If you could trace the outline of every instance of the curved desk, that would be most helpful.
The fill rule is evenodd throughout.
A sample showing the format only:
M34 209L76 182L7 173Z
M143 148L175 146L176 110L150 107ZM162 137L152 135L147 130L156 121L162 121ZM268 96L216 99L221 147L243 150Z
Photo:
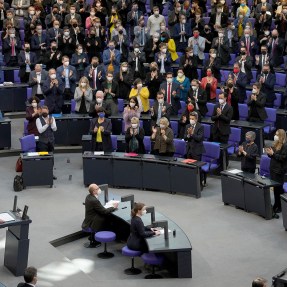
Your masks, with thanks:
M147 238L146 242L150 253L161 253L164 257L164 268L168 269L171 275L171 276L179 278L192 278L192 259L191 254L192 246L187 236L181 228L174 222L159 212L155 212L155 221L165 220L168 221L168 227L170 231L168 239L165 239L163 235ZM116 228L117 236L126 241L130 233L131 211L130 202L120 202L117 210L115 210L112 214ZM141 217L145 225L151 225L151 217L149 213ZM175 229L175 235L172 234ZM112 198L116 199L116 195ZM119 234L117 230L120 232L120 237Z
M120 187L126 187L142 189L149 189L177 193L181 193L187 195L192 195L197 198L201 197L200 174L200 168L205 163L199 162L189 164L183 163L184 159L178 158L168 158L146 154L135 157L125 156L125 153L107 153L103 155L95 155L91 152L85 152L83 155L83 169L84 185L87 186L92 183L103 184L107 183L111 186Z

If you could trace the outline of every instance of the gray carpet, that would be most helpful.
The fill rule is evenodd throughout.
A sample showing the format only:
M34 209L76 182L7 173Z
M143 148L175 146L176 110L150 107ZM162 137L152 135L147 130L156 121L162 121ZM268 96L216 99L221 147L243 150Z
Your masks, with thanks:
M244 212L233 207L223 205L221 199L220 179L214 177L208 179L208 187L204 190L200 199L178 195L171 195L166 193L137 190L112 189L112 192L121 195L134 193L137 201L141 201L149 205L154 205L158 211L166 215L178 224L187 234L192 244L193 274L193 279L164 279L151 282L153 286L192 286L196 287L207 286L249 286L253 278L257 276L263 276L271 282L271 277L286 267L287 234L282 226L282 219L267 221L257 215ZM130 260L120 254L121 244L110 244L108 248L116 254L114 258L107 260L98 259L95 254L103 249L85 249L82 244L87 239L82 239L57 248L53 247L49 242L53 240L80 230L84 214L84 209L82 203L87 193L83 185L82 165L81 154L56 154L55 159L55 173L58 178L53 188L29 188L19 193L18 206L23 207L26 203L29 207L29 214L33 222L30 228L30 244L29 265L35 265L39 270L38 277L39 281L38 286L116 286L141 286L151 283L142 279L148 271L143 269L143 274L131 277L124 274L123 270L129 266ZM12 187L16 157L1 158L0 171L0 210L4 211L12 207L14 194ZM0 265L0 281L8 287L15 286L23 278L16 278L4 267ZM5 229L0 229L0 263L4 260ZM139 267L143 268L143 264L139 258L136 263ZM231 167L238 167L238 162L231 162ZM68 179L72 174L72 180Z

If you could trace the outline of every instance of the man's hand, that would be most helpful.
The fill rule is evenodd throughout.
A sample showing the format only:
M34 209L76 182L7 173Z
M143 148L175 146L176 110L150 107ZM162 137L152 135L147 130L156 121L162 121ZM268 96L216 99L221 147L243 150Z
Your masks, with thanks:
M98 129L98 127L95 127L94 129L94 133L97 133Z
M113 205L114 208L117 209L119 204L118 202L114 202Z
M101 126L99 127L101 132L104 132L104 128L105 127Z

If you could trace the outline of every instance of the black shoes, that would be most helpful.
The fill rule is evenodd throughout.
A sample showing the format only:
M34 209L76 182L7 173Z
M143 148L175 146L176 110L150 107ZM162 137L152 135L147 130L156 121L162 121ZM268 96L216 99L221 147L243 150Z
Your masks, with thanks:
M274 204L273 208L273 212L276 213L281 213L282 212L281 207L275 206Z
M54 174L53 176L53 180L57 180L57 178Z

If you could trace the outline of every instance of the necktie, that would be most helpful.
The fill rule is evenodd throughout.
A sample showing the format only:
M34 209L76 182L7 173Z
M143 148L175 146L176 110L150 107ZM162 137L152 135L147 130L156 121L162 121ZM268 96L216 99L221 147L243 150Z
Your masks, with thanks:
M42 38L40 34L39 36L39 44L43 43L42 42Z
M14 38L12 38L11 41L11 56L15 56L15 45Z
M223 105L220 105L221 112L223 109Z
M250 55L249 50L249 36L248 38L247 36L246 41L247 55L249 56Z
M95 70L94 68L93 75L94 88L96 91L97 87L96 81L97 71L97 67Z
M265 54L263 57L263 60L262 67L265 63L265 56L266 58Z
M171 83L168 83L167 97L167 101L170 105L171 101Z
M161 118L162 113L162 109L163 105L161 104L159 104L158 113L157 122L157 124L158 126Z
M141 46L144 46L145 43L144 42L145 38L144 40L145 37L144 28L141 28Z
M135 70L137 73L138 69L138 57L136 57L135 61L136 63Z

